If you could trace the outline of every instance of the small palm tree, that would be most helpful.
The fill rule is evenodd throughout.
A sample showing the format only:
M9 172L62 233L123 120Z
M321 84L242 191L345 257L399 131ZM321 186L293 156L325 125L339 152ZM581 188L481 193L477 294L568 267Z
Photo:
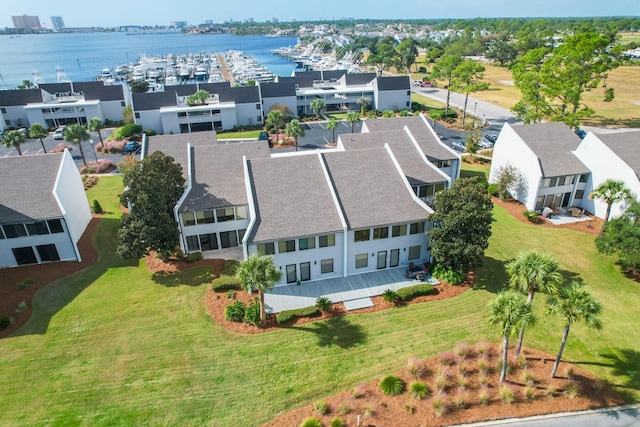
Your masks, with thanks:
M360 115L357 113L359 112L351 111L347 113L346 120L351 126L351 133L354 133L354 129L356 124L360 123Z
M361 97L361 98L357 100L357 104L361 105L361 110L360 114L363 116L365 115L368 107L371 103L371 100L365 97Z
M551 374L551 378L555 377L569 333L571 324L584 320L587 325L595 329L601 329L602 325L598 317L602 310L602 306L581 283L574 281L571 284L560 289L557 295L549 296L547 302L547 313L555 314L561 317L565 322L561 345L553 368Z
M281 279L282 273L275 268L272 257L253 255L239 265L236 275L241 282L244 290L248 292L254 290L258 291L260 307L260 326L266 325L266 314L264 300L264 292L272 287Z
M103 122L99 118L95 117L88 122L88 130L92 132L96 132L98 135L100 140L101 146L101 147L105 147L104 146L103 140L101 134L101 130L105 128L105 126Z
M504 382L506 376L506 372L508 359L508 352L509 338L517 333L520 328L534 323L535 319L531 309L531 305L527 303L525 297L521 294L513 290L509 290L499 293L497 298L489 303L491 313L489 321L491 325L499 326L503 339L503 350L502 365L500 377L500 382Z
M633 199L633 195L630 189L626 187L624 182L611 179L608 179L593 190L589 197L592 199L596 198L601 200L607 204L607 208L604 220L604 225L608 222L613 204L619 202Z
M280 127L282 127L285 121L285 116L281 111L277 110L271 110L268 114L266 119L266 123L269 124L275 128L276 136L276 142L279 142L279 136L278 131Z
M39 139L41 143L44 153L46 153L46 149L42 139L48 135L48 131L41 125L37 123L34 123L29 129L29 134L30 138Z
M305 131L303 127L297 119L292 119L286 126L284 130L285 135L290 138L294 138L295 150L297 152L298 145L297 141L298 137L302 137L305 135Z
M26 141L26 136L17 130L12 130L4 133L2 140L3 145L9 148L12 147L16 148L20 156L22 154L20 146Z
M90 136L85 128L81 125L77 123L74 123L65 128L64 133L64 139L69 142L75 145L79 146L82 159L85 167L87 164L83 150L82 146L82 142L89 140Z
M335 131L339 126L340 123L334 118L332 117L329 121L326 126L327 129L332 131L332 143L336 143L335 135Z
M534 250L521 253L516 259L507 264L506 269L510 277L509 285L514 290L528 294L527 304L531 304L535 294L538 291L549 294L555 294L563 281L562 275L560 274L558 263L552 256ZM525 327L523 326L520 331L520 335L514 353L514 357L518 358L522 345Z
M316 98L310 103L310 107L312 111L314 111L316 118L319 118L319 115L326 110L326 106L324 101L320 98Z

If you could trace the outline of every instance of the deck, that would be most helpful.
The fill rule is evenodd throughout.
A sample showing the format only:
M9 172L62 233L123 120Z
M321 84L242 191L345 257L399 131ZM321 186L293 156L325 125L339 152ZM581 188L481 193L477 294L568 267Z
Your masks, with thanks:
M381 295L387 289L396 290L418 284L421 282L405 277L406 266L396 268L336 278L306 282L302 282L300 285L294 284L274 288L265 293L265 304L268 313L275 313L285 310L297 309L315 305L317 298L325 296L335 303ZM429 277L426 282L436 285L440 283L437 279Z

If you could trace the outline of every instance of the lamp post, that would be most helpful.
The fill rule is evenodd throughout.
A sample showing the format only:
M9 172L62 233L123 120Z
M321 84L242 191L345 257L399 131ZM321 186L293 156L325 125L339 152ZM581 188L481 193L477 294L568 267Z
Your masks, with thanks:
M475 129L476 114L477 104L477 100L474 104L474 108L473 121L474 127Z
M90 140L90 143L92 147L92 151L93 151L96 163L97 165L98 161L97 156L94 146L94 142L91 138Z

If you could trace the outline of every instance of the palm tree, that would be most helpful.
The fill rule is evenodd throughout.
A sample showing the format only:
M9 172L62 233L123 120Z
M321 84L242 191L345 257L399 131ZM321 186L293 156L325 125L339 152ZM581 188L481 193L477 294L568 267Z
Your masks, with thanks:
M334 118L332 117L329 121L326 126L327 129L332 131L332 143L336 143L335 135L335 131L339 126L340 123Z
M44 153L47 153L46 150L45 146L43 142L43 138L44 138L48 135L48 131L41 125L37 123L34 123L29 129L29 134L30 138L39 139L41 143Z
M284 130L285 135L290 138L294 138L295 150L296 152L298 147L297 138L305 136L305 131L303 127L297 119L292 119L286 126Z
M66 127L64 131L64 139L69 142L75 145L79 146L82 159L85 167L87 164L83 150L82 146L82 142L89 140L90 136L84 127L78 123L74 123Z
M105 126L103 122L99 118L95 117L88 122L88 130L97 133L99 137L101 145L101 147L105 147L104 146L103 140L101 134L101 130L105 128Z
M278 131L280 127L284 124L285 120L285 116L281 111L277 110L271 110L268 114L266 119L266 123L271 125L275 128L276 136L276 142L280 143L279 142L279 136Z
M363 116L365 115L368 107L371 103L371 102L372 101L365 97L361 97L361 98L357 100L357 104L361 105L361 113L359 113Z
M264 302L264 292L269 289L273 288L276 282L280 280L282 273L275 268L272 257L252 255L249 258L242 262L238 268L236 275L241 282L244 290L250 292L257 289L259 295L260 311L260 326L266 325L266 314Z
M558 262L552 256L533 250L522 253L514 260L507 264L506 270L510 277L509 285L514 290L528 294L527 304L531 304L534 298L535 292L540 291L549 294L556 294L558 287L562 284L563 278L559 271ZM522 327L515 350L514 357L518 357L522 346L525 328Z
M351 111L347 113L346 117L346 121L351 124L351 133L354 133L354 129L356 124L360 123L360 117L358 113L359 112Z
M7 147L13 147L17 149L19 155L22 155L20 145L26 141L26 136L17 130L11 130L6 132L5 132L2 138L2 143Z
M324 101L320 98L316 98L310 103L310 107L312 111L314 111L316 118L319 118L319 115L326 110L326 106Z
M500 377L500 382L504 382L505 378L508 358L508 352L509 338L517 333L519 327L532 324L536 322L531 309L531 305L526 303L525 296L513 290L508 290L498 294L497 298L489 303L491 313L489 320L490 324L499 327L503 338L503 350L502 365Z
M561 345L553 368L551 374L551 378L555 377L569 333L571 324L584 320L587 325L595 329L601 329L602 325L598 317L602 310L602 306L581 283L574 281L571 284L560 289L557 296L549 296L547 302L547 313L555 314L561 317L565 322Z
M613 204L621 201L633 199L633 195L630 189L626 187L624 182L611 179L608 179L593 190L589 197L592 199L596 198L601 200L607 204L607 208L604 220L604 224L607 224Z

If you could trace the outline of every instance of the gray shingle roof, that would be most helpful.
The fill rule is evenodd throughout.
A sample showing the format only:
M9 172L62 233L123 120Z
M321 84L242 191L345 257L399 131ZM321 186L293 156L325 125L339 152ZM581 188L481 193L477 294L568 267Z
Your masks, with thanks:
M630 167L635 171L636 175L640 177L640 149L640 132L636 131L629 131L631 132L626 132L607 134L598 134L597 137L606 145L621 159Z
M580 144L581 140L568 126L560 122L553 122L549 123L541 123L526 125L516 125L511 127L518 135L530 148L539 160L543 176L548 177L588 173L589 169L572 153Z
M236 104L251 103L260 103L260 96L259 91L257 86L240 86L238 87L220 88L218 92L220 102L235 102Z
M318 156L313 154L299 156L252 160L249 163L258 219L248 240L252 242L259 242L280 240L338 232L343 230L338 211L332 198L330 188L325 176Z
M414 221L425 220L430 213L414 200L412 191L406 187L403 179L394 164L391 157L385 148L374 148L366 150L358 150L327 153L323 154L332 180L342 207L349 228L354 229Z
M184 202L179 208L180 212L244 205L248 203L244 176L243 155L250 159L268 158L270 154L268 143L264 140L256 142L210 145L193 147L193 170L194 170L192 187Z
M150 137L148 139L144 156L145 157L156 151L160 151L164 154L173 157L175 162L182 166L182 174L186 181L188 174L188 161L187 142L194 146L212 145L217 143L216 132L197 132L197 133L158 135Z
M178 103L177 97L175 91L164 91L166 92L146 93L132 93L133 107L134 111L140 111L157 110L163 107L175 107Z
M323 80L339 79L346 74L347 74L347 70L324 70L326 71L322 71L322 76Z
M410 76L381 76L376 79L377 85L379 91L403 90L407 90L411 89L411 83Z
M369 83L377 77L376 73L349 73L345 75L345 81L348 86L355 85L364 85Z
M382 147L387 143L390 147L399 164L408 180L411 185L446 182L447 180L444 176L437 172L435 168L430 164L426 160L422 154L415 146L407 133L403 130L395 131L387 131L363 133L346 133L339 136L341 142L346 150L364 149Z
M53 193L53 188L62 160L63 153L52 153L50 154L0 157L0 169L3 177L0 181L0 223L11 223L62 217L62 213Z
M374 132L379 131L400 130L407 126L413 136L424 153L430 161L439 160L452 160L457 159L456 155L441 145L441 144L427 127L422 116L414 116L410 117L384 118L365 121L365 125L369 131Z
M40 89L28 89L26 90L0 90L0 106L16 106L25 105L31 103L42 103L42 94Z
M73 84L74 91L79 92L79 91L83 92L86 100L92 100L111 101L124 100L124 90L122 85L112 85L106 86L101 82L98 81L94 82L78 82Z
M295 84L292 80L287 82L267 83L260 83L260 91L263 99L290 96L296 96Z

